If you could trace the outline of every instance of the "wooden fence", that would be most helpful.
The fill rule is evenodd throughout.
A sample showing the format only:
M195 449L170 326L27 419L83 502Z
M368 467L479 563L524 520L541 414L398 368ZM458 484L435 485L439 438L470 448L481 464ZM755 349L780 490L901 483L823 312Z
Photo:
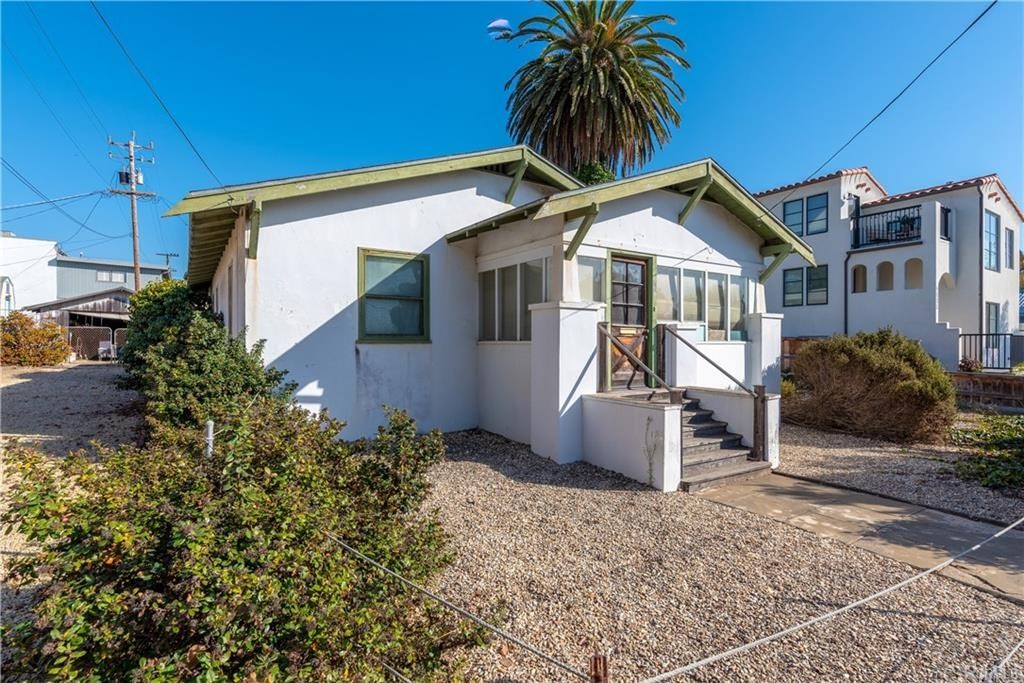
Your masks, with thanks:
M995 406L1024 409L1024 375L1014 375L1005 373L965 372L950 372L950 376L955 386L958 404L972 406Z

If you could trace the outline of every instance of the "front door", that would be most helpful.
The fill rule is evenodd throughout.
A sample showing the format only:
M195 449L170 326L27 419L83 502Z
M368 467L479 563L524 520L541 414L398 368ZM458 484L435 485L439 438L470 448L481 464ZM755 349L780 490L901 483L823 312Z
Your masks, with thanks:
M611 334L635 356L645 362L648 342L648 265L645 260L620 257L611 257L610 298ZM611 374L613 386L624 386L637 379L642 386L644 373L632 360L615 345L611 345Z

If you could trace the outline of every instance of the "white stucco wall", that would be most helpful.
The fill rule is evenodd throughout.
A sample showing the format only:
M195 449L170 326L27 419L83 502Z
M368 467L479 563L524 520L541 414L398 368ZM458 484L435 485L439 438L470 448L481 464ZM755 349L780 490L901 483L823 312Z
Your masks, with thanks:
M522 443L530 443L530 410L531 400L530 369L531 342L508 342L491 341L478 343L478 380L479 424L480 428Z
M221 313L225 325L233 336L242 333L248 324L247 297L247 271L254 271L253 264L247 262L246 253L248 234L248 221L241 215L235 219L235 225L213 277L210 290L215 312ZM250 343L257 340L250 329L247 333L247 339Z
M381 403L408 410L421 429L458 430L479 425L478 382L477 266L474 249L448 245L443 235L509 208L504 199L510 178L482 171L461 171L420 178L264 203L257 263L259 298L251 297L246 319L250 327L249 340L266 339L265 361L290 372L287 378L298 383L297 399L312 408L326 407L334 417L348 421L345 437L370 436L383 419ZM430 255L430 343L358 343L357 255L359 247ZM523 182L514 201L519 205L551 190Z
M587 462L622 474L664 492L678 490L680 479L681 406L639 402L635 403L606 398L600 395L591 395L583 398L584 458Z
M56 241L10 236L0 236L0 276L6 276L13 282L14 294L13 310L36 304L55 300L57 296L57 270L51 263L56 255Z

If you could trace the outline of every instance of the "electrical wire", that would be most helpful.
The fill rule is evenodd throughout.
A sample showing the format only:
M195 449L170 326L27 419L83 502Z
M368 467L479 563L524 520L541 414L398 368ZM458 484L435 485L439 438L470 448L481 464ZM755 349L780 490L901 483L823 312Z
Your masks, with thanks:
M43 200L0 207L0 211L7 211L15 209L31 207L46 204L52 204L58 202L62 202L86 197L105 192L105 190L96 190L94 191L55 198L51 200Z
M49 198L33 184L10 163L4 158L0 157L0 162L4 168L8 170L17 179L34 193L42 199L53 205L61 214L84 229L97 235L113 239L117 237L99 231L89 226L84 222L77 219L70 214L62 207Z
M145 84L202 164L222 189L226 187L200 152L196 145L176 118L150 81L135 61L125 46L102 13L94 0L89 1L95 12L125 56L128 61Z
M71 71L53 40L51 38L38 16L33 9L30 3L26 0L25 5L39 29L68 76L74 85L83 102L95 121L98 125L98 129L101 134L105 135L109 132L96 112L86 95L83 89Z

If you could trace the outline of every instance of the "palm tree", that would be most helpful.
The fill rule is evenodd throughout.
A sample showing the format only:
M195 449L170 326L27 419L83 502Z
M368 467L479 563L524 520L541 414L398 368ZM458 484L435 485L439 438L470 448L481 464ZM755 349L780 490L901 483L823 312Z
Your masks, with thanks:
M686 45L679 37L654 29L661 22L676 23L669 15L629 16L634 0L600 0L593 2L566 0L546 0L554 17L537 16L525 20L505 39L525 38L523 44L542 43L542 53L519 68L504 87L512 89L507 104L510 115L508 130L518 142L530 145L559 165L573 171L599 164L612 171L630 172L645 164L670 137L670 129L681 121L674 102L684 100L684 91L675 78L674 66L689 69L689 64L680 54Z

